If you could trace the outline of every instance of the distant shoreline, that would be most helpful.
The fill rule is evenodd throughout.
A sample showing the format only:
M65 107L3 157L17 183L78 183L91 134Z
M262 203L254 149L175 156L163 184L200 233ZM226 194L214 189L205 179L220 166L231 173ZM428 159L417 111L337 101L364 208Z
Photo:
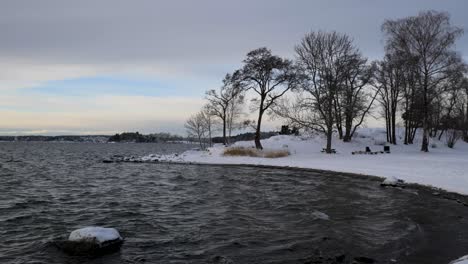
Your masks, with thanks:
M83 143L104 144L158 144L162 143L167 144L183 144L198 145L198 143L197 142L189 141L165 141L145 142L125 141L119 142L100 141L85 141L75 140L77 141L71 140L0 140L0 143Z

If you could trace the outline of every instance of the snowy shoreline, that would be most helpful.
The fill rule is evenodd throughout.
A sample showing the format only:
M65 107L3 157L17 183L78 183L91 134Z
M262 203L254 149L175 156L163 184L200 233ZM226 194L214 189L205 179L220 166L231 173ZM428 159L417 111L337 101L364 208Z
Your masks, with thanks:
M419 141L411 145L391 145L391 153L374 155L362 154L353 155L352 152L365 150L367 145L373 151L379 152L383 150L382 138L383 134L381 129L363 129L352 142L346 143L336 140L333 146L338 154L328 154L320 153L325 143L320 136L306 138L302 137L280 135L261 141L266 149L287 149L292 155L281 158L233 157L223 156L225 146L218 144L205 151L195 150L190 150L178 155L150 155L138 158L139 161L148 162L156 161L167 162L224 165L250 165L271 166L281 168L311 169L317 171L323 171L345 173L382 178L396 178L401 179L410 184L417 184L464 195L468 195L468 144L462 141L458 142L454 149L447 148L442 141L433 141L429 154L419 151ZM235 147L253 147L253 141L235 142Z
M335 174L344 177L359 177L379 184L384 187L399 187L419 190L423 189L426 191L431 192L435 196L439 196L444 199L451 200L460 204L468 207L468 194L464 194L457 192L450 191L445 189L433 186L416 183L405 182L402 184L395 183L395 180L402 180L397 178L350 172L321 169L302 167L271 165L260 164L240 163L217 163L199 162L179 160L173 160L173 158L179 156L171 155L152 155L151 156L161 158L156 160L152 159L148 159L148 156L144 156L145 160L141 158L135 158L127 160L117 161L118 162L143 163L162 163L180 165L214 166L248 167L256 168L271 169L291 170L292 172L297 171L301 171L315 173ZM386 184L387 179L389 183Z

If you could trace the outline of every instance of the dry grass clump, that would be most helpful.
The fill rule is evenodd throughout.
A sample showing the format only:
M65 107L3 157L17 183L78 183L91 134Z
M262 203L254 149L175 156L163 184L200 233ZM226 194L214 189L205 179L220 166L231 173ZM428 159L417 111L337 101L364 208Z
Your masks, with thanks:
M271 150L269 151L265 151L263 157L268 158L276 158L285 157L290 155L290 152L287 150Z
M236 147L225 148L223 155L226 156L244 156L257 157L259 156L256 149L252 148Z
M285 149L283 150L258 150L254 148L236 147L232 147L225 149L225 150L223 154L225 156L244 156L255 157L272 158L276 158L285 157L290 155L289 151Z

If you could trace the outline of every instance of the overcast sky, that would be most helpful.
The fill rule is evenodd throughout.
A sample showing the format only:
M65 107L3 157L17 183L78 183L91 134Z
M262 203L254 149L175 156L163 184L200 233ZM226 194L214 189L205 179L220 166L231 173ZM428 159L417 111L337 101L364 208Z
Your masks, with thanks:
M380 27L384 20L414 15L423 10L449 11L454 25L464 28L468 28L468 0L396 0L389 1L367 0L300 0L294 1L264 0L260 1L250 0L225 1L219 0L124 1L112 0L87 1L43 0L39 1L3 0L0 5L0 134L107 134L125 131L139 131L145 133L166 131L183 134L183 122L203 104L204 91L219 87L224 74L236 69L248 51L263 46L269 47L274 53L285 57L294 58L293 48L308 31L333 30L350 35L363 53L371 59L382 58L383 44ZM457 48L467 59L468 51L468 32L457 42Z

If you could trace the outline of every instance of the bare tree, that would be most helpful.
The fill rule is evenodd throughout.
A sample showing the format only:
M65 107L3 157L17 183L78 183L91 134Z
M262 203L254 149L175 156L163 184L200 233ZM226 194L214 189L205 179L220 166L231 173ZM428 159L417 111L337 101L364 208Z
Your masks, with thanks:
M275 114L276 115L286 120L288 126L297 127L298 129L302 129L306 131L314 131L322 133L326 135L327 131L327 125L320 112L316 110L316 100L310 93L305 91L301 89L301 90L296 91L294 98L283 98L276 103L272 109Z
M212 147L212 134L215 123L213 119L214 115L209 105L205 105L200 112L202 120L202 124L204 125L207 136L207 140L206 138L209 147Z
M206 92L206 98L208 101L208 108L211 114L215 116L221 120L222 124L223 137L223 141L224 145L228 145L227 131L232 132L233 123L239 111L237 106L241 101L243 97L241 94L242 90L239 85L235 84L237 83L232 75L227 74L223 80L223 84L219 91L214 90L210 90Z
M413 144L414 139L417 131L422 125L423 114L421 108L422 110L422 101L421 90L418 85L419 75L417 64L418 58L407 58L400 54L397 56L403 56L398 61L402 63L403 71L404 86L402 90L402 96L403 98L400 104L402 104L402 110L403 112L401 117L404 121L405 130L404 139L404 145Z
M396 139L396 134L397 112L400 101L403 99L402 95L406 84L405 77L405 60L396 54L386 54L385 58L381 61L377 63L376 79L377 81L376 85L378 88L378 100L381 104L386 123L387 142L393 144L397 144Z
M245 90L252 90L259 96L253 100L253 102L258 113L258 118L256 123L255 144L257 149L261 149L263 148L260 141L261 135L261 127L263 115L274 104L276 100L280 98L296 84L295 73L292 63L290 60L280 58L280 57L273 55L269 49L264 47L249 52L244 62L244 66L241 70L241 84Z
M186 130L189 137L196 138L199 143L201 149L206 149L207 145L211 147L212 145L212 135L213 123L212 114L209 107L205 106L199 112L191 116L186 122L184 126Z
M459 105L462 104L464 89L464 84L465 78L462 72L457 75L453 75L453 77L448 80L446 84L447 88L445 90L440 96L437 101L438 102L434 105L438 108L434 111L433 118L434 122L433 131L433 136L435 136L439 133L438 139L440 140L445 132L451 128L462 129L463 113L460 112Z
M462 98L459 107L459 111L462 117L462 124L463 140L468 143L468 78L466 77L465 77L462 83Z
M313 115L304 119L304 113L294 117L302 121L307 121L308 125L317 129L325 134L327 139L326 153L332 153L332 142L333 128L336 123L335 100L341 85L349 74L348 68L357 51L353 45L351 39L346 35L333 32L329 33L323 32L313 32L306 35L296 49L299 64L301 71L302 80L301 90L306 96L296 104L297 110L305 109L303 107L310 107L309 113Z
M349 54L349 58L348 63L345 68L346 74L344 75L344 79L337 93L335 101L336 123L340 137L345 142L350 142L357 128L362 125L365 118L369 112L378 94L378 90L372 90L369 85L373 82L374 71L375 67L367 64L367 59L363 58L357 49L353 53ZM344 125L344 136L343 133L343 123Z
M463 33L462 29L450 25L449 14L433 11L426 11L414 16L396 20L387 20L382 27L387 36L386 47L388 51L396 52L402 54L406 57L416 59L417 81L417 86L420 90L420 94L422 98L422 115L423 137L421 151L428 151L430 127L431 126L430 113L430 109L435 99L440 92L441 83L448 78L453 71L453 68L459 67L461 60L460 56L452 49L456 40Z
M449 148L454 148L454 147L456 143L462 136L460 130L454 129L448 129L446 132L446 143Z
M236 129L241 129L243 126L243 121L242 123L241 118L244 114L243 109L245 96L241 93L235 99L231 101L228 108L227 119L227 144L231 144L230 140L232 135L232 131Z
M205 118L205 114L202 110L196 114L191 116L186 122L184 126L186 130L189 137L191 137L196 138L199 143L201 149L205 149L206 148L206 144L207 128L205 122L206 122Z

